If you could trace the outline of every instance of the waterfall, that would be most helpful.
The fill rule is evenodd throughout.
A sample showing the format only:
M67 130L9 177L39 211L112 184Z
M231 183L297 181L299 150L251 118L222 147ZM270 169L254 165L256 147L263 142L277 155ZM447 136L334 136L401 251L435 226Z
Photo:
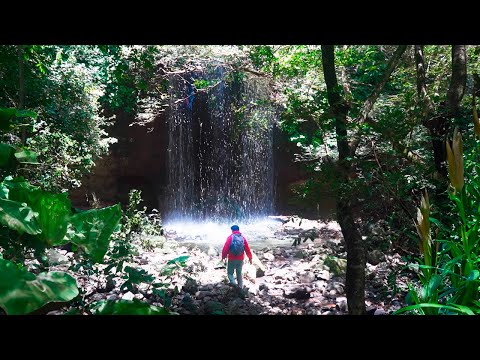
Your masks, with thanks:
M168 177L165 212L165 219L170 220L181 220L244 221L264 215L271 215L274 210L274 195L273 130L276 114L269 97L269 88L264 78L247 77L241 73L233 73L221 65L212 65L203 70L189 73L171 74L169 80L170 109L167 118L169 134L167 161ZM195 85L203 85L203 89L195 89Z

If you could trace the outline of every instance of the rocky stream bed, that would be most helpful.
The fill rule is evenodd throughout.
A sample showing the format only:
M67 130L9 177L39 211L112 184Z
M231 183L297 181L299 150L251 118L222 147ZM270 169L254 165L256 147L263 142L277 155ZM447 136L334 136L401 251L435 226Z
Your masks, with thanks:
M225 264L220 261L220 253L224 240L215 244L190 242L184 238L180 238L172 231L151 239L155 246L153 250L138 253L130 264L124 265L144 270L164 285L170 311L182 315L224 314L229 315L335 315L348 314L345 292L345 278L346 256L344 241L337 223L305 220L284 217L279 219L274 236L283 238L283 244L269 245L256 241L251 234L249 240L254 256L254 264L244 264L244 281L245 291L242 293L228 285ZM386 315L404 306L407 277L412 277L411 272L405 270L406 263L399 254L388 251L381 252L375 249L369 252L366 273L366 302L368 314ZM69 270L74 260L73 254L64 250L52 250L50 254L51 270L67 271L77 278L84 306L103 299L112 300L120 299L131 300L136 299L160 306L165 306L165 296L158 296L151 284L143 283L131 289L120 289L121 279L117 278L109 285L101 271L107 264L96 264L96 272L76 273ZM167 276L161 274L167 262L181 256L188 256L184 266ZM62 314L71 309L70 305L52 310L47 314ZM299 244L291 246L296 239Z

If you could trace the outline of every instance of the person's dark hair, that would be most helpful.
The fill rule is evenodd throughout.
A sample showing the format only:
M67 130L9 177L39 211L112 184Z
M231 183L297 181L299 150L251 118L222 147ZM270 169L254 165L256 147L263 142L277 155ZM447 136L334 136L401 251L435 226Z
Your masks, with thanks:
M239 231L239 226L237 225L233 225L232 227L231 225L231 230L234 231Z

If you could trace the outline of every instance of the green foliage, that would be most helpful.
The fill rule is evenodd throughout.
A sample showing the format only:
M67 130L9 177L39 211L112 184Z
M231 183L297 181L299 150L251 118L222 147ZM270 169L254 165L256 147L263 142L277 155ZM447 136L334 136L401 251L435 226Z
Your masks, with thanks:
M167 315L172 314L166 309L161 307L150 305L146 303L142 302L137 299L132 300L134 301L120 300L116 301L108 300L103 300L99 301L92 305L91 309L94 315Z
M466 143L473 145L470 151L465 151L465 179L463 188L454 189L452 185L447 193L450 200L450 208L441 221L431 216L429 221L434 224L436 237L432 246L436 260L432 262L427 255L418 260L417 268L423 270L418 274L421 281L421 286L418 290L410 284L410 291L406 300L410 306L400 309L397 313L407 312L417 314L449 314L456 313L469 314L480 313L479 299L480 274L478 267L480 256L480 239L478 225L480 218L480 214L478 206L480 202L480 184L477 179L480 169L479 156L480 142L471 140ZM460 162L456 166L463 166ZM453 171L451 167L448 171Z
M123 217L123 227L124 231L127 235L133 231L138 231L145 215L146 207L142 210L138 210L138 205L142 202L141 191L136 189L132 189L129 193L129 197L127 207L125 213Z
M16 315L27 314L42 307L44 305L50 302L65 302L74 299L78 294L78 290L76 284L76 280L69 274L62 272L54 272L42 273L36 276L12 262L0 258L0 290L0 306L8 315Z
M184 256L180 256L167 262L167 265L163 267L160 271L161 276L171 276L177 269L181 267L185 267L186 266L185 262L190 257L186 255Z
M28 204L37 215L37 221L41 231L37 237L44 245L48 247L62 244L67 231L67 226L70 218L71 210L71 202L67 197L68 193L56 194L42 190L30 184L22 178L17 178L12 180L6 180L1 184L9 189L8 198L14 201Z
M207 88L211 85L210 81L209 81L205 79L195 79L194 83L194 87L197 89L203 89Z
M36 119L37 117L37 113L33 111L27 110L19 110L15 108L0 108L0 130L6 132L11 131L19 126L26 125L22 120L25 118L29 118Z
M0 77L2 81L0 85L0 125L3 130L9 131L8 142L12 146L28 145L30 151L37 153L41 166L28 169L29 175L33 182L48 190L67 190L79 186L81 177L92 168L95 159L107 152L109 146L114 140L107 135L105 128L108 124L107 120L99 115L97 101L102 91L102 80L95 75L102 62L101 53L96 46L48 46L32 45L24 46L24 107L31 110L15 109L19 96L19 64L17 52L18 46L5 45L0 47ZM22 144L20 138L26 135L26 143ZM29 158L27 162L36 162Z
M10 169L14 168L15 164L15 148L12 146L4 143L0 143L0 167L4 169Z
M22 149L24 150L17 151L14 155L17 160L19 163L30 164L39 164L37 160L37 153L34 152L26 149Z
M126 289L132 292L136 292L133 285L137 285L143 282L148 283L152 283L155 279L153 275L149 274L143 269L138 269L128 266L124 267L125 277L124 275L125 282L120 286L120 290Z
M5 199L0 199L0 223L21 234L25 232L33 235L41 233L41 229L38 223L36 215L31 208L22 203Z
M74 214L71 218L71 223L76 232L70 238L71 242L82 248L91 259L96 262L101 262L108 249L110 241L110 237L117 227L122 217L122 212L119 204L101 209L93 209Z

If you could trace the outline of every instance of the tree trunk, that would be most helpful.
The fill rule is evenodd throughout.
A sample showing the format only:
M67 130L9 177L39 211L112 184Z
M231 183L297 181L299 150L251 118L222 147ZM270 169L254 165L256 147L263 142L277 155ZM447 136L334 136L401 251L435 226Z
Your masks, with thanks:
M433 108L433 104L429 98L427 93L423 51L423 47L417 45L415 48L415 58L417 73L417 87L418 95L423 104L423 125L427 127L431 135L435 166L436 170L446 178L447 172L445 165L446 156L445 143L446 138L450 125L450 118L456 115L465 91L466 83L466 49L465 45L456 45L452 46L452 74L445 102L440 109L440 113L432 117Z
M424 57L423 52L423 45L415 45L414 49L415 53L415 60L417 79L417 91L419 99L422 103L422 114L424 119L428 118L434 110L433 103L428 95L426 84L426 73Z
M460 102L464 96L466 85L467 72L466 61L466 45L454 45L452 48L452 74L449 88L447 93L446 108L448 116L455 116L458 112L460 106Z
M17 50L18 50L19 72L19 94L18 109L20 110L24 108L24 100L25 96L24 89L24 46L22 45L18 45ZM26 139L26 128L22 125L21 136L22 145L25 145Z
M347 120L348 106L345 100L339 92L339 90L334 61L334 46L330 45L322 45L322 60L324 76L327 87L327 92L328 100L331 110L335 117L336 135L339 157L337 171L339 184L337 194L337 216L346 245L347 253L346 286L346 294L349 313L353 315L361 315L366 313L365 300L365 269L366 263L364 247L362 242L362 238L354 219L351 208L351 198L344 193L343 189L348 187L349 175L352 171L350 163L347 159L350 153L348 144L347 129Z

